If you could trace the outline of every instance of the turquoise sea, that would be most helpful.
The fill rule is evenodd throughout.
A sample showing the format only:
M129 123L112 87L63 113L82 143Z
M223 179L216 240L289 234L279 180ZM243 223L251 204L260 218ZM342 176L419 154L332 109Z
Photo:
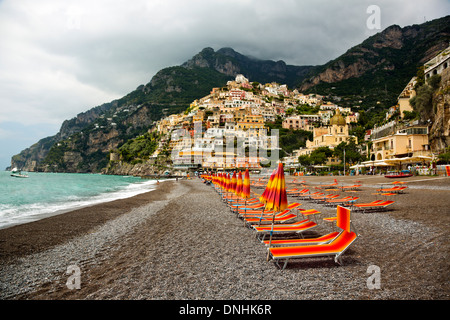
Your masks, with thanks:
M0 173L0 229L15 225L38 220L44 217L95 204L129 197L153 190L156 186L156 181L129 176L117 176L94 174L45 173L26 173L29 178L20 178L12 177L10 172L4 171Z

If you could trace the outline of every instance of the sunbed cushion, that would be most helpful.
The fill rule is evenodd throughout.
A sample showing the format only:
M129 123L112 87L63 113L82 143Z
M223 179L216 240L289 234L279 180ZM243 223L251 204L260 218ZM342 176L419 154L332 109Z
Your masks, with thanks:
M324 244L304 246L278 247L270 248L270 252L274 258L285 258L307 256L315 255L334 254L341 253L356 239L357 235L353 232L343 231L335 240L328 244Z

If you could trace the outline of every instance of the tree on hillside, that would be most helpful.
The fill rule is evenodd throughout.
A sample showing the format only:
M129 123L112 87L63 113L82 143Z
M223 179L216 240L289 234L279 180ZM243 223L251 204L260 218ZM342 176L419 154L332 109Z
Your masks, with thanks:
M440 75L434 75L428 79L426 83L419 87L418 87L416 96L410 99L410 103L414 111L418 113L420 117L420 119L425 120L432 119L433 115L433 96L435 92L439 87L441 79Z

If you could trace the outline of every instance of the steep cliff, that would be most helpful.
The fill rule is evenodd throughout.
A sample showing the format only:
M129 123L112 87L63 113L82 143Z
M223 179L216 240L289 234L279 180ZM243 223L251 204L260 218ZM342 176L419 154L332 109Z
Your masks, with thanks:
M314 67L300 86L300 91L307 92L314 92L339 96L352 96L345 102L349 105L362 105L362 107L373 107L381 102L381 107L385 108L394 105L399 94L408 82L417 72L417 68L421 66L440 51L447 47L450 40L450 16L418 25L409 26L402 28L396 25L391 26L364 41L360 44L350 49L346 53L322 66Z
M182 65L184 68L192 69L196 67L213 69L224 75L234 77L238 74L242 74L248 78L263 83L272 82L272 81L285 84L292 88L300 84L307 74L313 67L311 66L300 66L288 65L283 61L261 60L248 57L237 52L231 48L224 48L220 49L215 52L212 48L206 48Z
M434 110L431 129L430 130L430 148L436 152L443 152L446 148L450 146L450 69L448 68L442 72L440 86L433 98Z

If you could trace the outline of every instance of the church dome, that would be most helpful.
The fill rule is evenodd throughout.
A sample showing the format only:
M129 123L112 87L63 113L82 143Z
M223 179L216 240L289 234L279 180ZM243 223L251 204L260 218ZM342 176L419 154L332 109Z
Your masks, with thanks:
M346 122L345 118L340 114L339 108L338 110L337 108L336 113L330 120L330 125L346 126Z

